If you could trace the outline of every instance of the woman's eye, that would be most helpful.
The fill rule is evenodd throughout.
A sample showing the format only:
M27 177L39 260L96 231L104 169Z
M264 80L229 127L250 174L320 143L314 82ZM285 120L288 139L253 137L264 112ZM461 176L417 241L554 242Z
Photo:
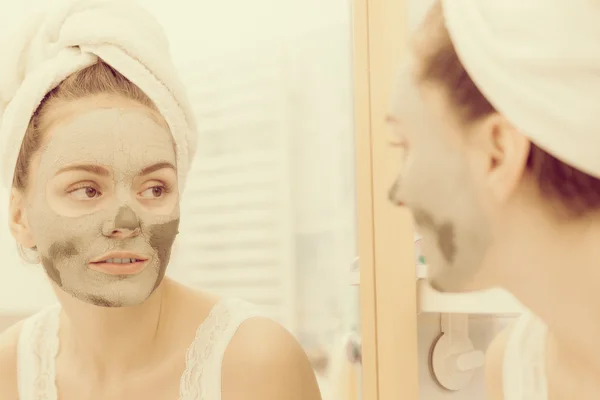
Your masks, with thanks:
M159 198L163 196L167 189L163 186L154 186L150 188L149 188L142 192L141 192L140 196L143 198Z
M69 192L69 194L78 200L89 200L94 199L100 196L101 194L98 190L90 186L85 186L87 187L82 187Z

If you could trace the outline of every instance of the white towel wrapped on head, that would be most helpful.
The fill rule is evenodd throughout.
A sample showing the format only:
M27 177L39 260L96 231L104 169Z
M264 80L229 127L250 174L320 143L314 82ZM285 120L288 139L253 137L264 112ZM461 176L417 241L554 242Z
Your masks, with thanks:
M184 88L172 63L168 42L162 27L152 15L132 0L54 0L46 3L47 9L28 16L27 21L19 26L13 34L0 40L0 155L3 182L8 188L12 184L17 158L27 128L31 118L46 94L70 75L95 63L101 59L115 69L140 88L156 105L168 124L176 146L180 191L184 188L186 178L196 147L196 129L194 117Z
M592 0L442 0L446 26L460 60L476 85L492 105L538 146L564 162L600 179L600 2Z

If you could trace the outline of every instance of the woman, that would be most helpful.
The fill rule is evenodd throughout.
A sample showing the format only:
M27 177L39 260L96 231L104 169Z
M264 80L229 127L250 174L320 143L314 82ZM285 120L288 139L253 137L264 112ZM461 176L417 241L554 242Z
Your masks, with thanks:
M598 129L600 118L600 24L600 8L596 2L575 1L467 0L444 0L437 3L417 32L411 51L410 63L402 73L390 121L405 155L403 169L390 193L393 202L411 207L431 268L431 285L442 291L461 291L499 286L511 291L530 311L493 342L488 354L488 398L513 400L596 399L600 397L600 345L600 296L597 285L600 279L600 135Z
M52 9L32 19L7 45L1 67L0 94L4 103L0 131L6 180L11 185L10 228L25 257L42 263L60 302L7 330L0 339L0 399L40 400L53 399L179 399L183 400L252 399L321 399L313 371L298 343L281 326L265 318L242 301L216 298L190 289L164 277L179 224L179 202L195 144L193 116L170 59L166 38L157 22L133 2L120 0L52 2Z

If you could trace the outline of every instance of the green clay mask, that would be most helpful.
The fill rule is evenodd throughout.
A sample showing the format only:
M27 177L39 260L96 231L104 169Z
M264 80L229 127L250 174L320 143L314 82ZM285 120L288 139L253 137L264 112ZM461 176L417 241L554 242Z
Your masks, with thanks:
M169 131L155 120L149 110L132 108L108 108L92 110L50 129L48 144L41 150L39 162L30 194L27 215L43 265L49 277L64 291L81 300L100 306L110 307L133 306L144 302L158 286L164 277L179 224L179 202L174 145ZM130 255L139 260L136 269L127 264ZM107 263L97 261L112 254ZM112 265L112 270L106 272L107 265Z

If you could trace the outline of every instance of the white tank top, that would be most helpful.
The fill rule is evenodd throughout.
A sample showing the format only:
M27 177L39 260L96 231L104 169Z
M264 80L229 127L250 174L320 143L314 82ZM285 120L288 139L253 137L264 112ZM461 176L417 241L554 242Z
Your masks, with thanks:
M243 322L253 317L262 316L255 307L241 300L227 299L219 302L214 306L209 315L196 331L195 339L188 348L186 354L185 369L180 381L180 391L179 400L221 400L221 370L224 353L233 336ZM41 311L26 320L22 326L18 347L18 358L17 363L19 400L58 400L56 381L55 359L58 353L59 343L58 335L60 306L56 305Z
M506 346L503 363L503 391L505 400L548 400L548 393L545 361L547 328L544 322L532 313L527 312L519 318L510 334Z

